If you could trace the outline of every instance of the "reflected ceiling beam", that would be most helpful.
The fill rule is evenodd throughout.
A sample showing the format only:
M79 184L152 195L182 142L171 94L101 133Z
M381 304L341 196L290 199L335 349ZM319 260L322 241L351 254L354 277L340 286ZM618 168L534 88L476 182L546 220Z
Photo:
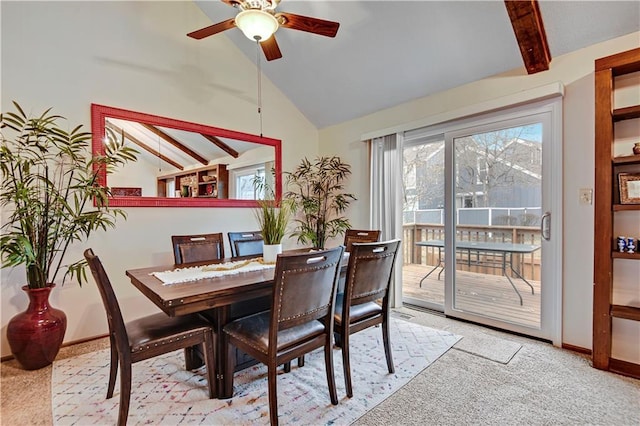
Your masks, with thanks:
M214 144L231 156L234 158L238 158L239 156L238 152L223 142L218 138L217 137L205 134L201 134L201 135Z
M152 125L144 123L138 123L156 135L175 147L179 150L195 159L204 165L208 165L209 161L205 158L180 142L156 127Z
M169 164L170 164L180 170L184 170L184 166L177 162L165 156L151 148L147 145L131 135L112 123L105 121L105 127L110 129L118 134L122 134L125 139L129 139L133 143Z
M505 4L521 53L527 73L532 74L548 70L551 58L543 23L537 0L505 0Z

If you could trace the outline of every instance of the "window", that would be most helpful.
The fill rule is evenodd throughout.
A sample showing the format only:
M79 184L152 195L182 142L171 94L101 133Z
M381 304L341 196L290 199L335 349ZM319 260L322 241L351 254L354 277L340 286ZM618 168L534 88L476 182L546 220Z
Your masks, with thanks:
M231 171L232 181L234 185L233 192L235 194L233 198L238 199L264 199L264 193L256 190L254 183L255 179L258 178L264 179L265 175L265 169L264 165L254 165L256 166L251 166L233 170Z

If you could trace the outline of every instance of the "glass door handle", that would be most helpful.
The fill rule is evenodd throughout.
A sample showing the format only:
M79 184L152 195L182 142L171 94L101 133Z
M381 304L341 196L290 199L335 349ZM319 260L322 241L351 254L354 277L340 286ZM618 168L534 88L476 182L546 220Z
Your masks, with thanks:
M551 237L550 232L551 234L550 220L551 214L550 212L546 212L542 215L541 222L541 235L543 239L549 241Z

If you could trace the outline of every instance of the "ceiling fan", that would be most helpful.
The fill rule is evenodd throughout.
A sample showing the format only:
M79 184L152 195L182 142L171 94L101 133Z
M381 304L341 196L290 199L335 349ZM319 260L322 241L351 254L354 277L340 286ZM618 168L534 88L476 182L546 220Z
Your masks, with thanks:
M192 32L186 35L195 39L202 39L234 27L239 27L249 39L259 42L267 60L269 61L281 58L282 56L274 34L279 27L281 27L303 31L334 38L339 28L339 23L285 12L276 12L275 10L281 0L220 0L225 3L240 10L236 17Z

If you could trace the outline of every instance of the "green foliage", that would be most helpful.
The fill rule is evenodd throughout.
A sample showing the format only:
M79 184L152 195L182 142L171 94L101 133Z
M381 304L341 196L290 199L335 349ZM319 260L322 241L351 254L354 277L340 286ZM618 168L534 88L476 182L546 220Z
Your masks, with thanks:
M118 209L110 209L108 205L109 189L98 184L98 171L104 168L109 173L119 166L136 159L137 151L124 145L123 137L119 142L113 133L109 132L104 155L92 157L90 147L91 133L82 131L80 125L69 131L62 129L58 123L65 117L52 114L49 108L37 118L29 118L15 101L15 111L0 114L0 168L2 172L2 182L0 188L0 202L4 218L0 235L2 267L26 266L28 288L42 288L55 281L60 270L66 270L63 281L69 276L75 276L80 284L87 279L84 259L66 265L62 264L66 252L71 243L84 240L94 231L113 228L117 217L126 218L125 211Z
M291 203L287 200L277 200L272 187L267 184L264 179L257 177L254 180L254 185L259 192L264 194L264 199L258 200L259 207L256 211L256 215L263 238L264 244L271 245L280 244L286 233L288 223L292 213L292 208Z
M350 166L336 156L316 158L313 163L305 157L294 171L286 174L287 190L285 198L291 201L297 216L295 220L297 225L293 235L298 237L298 242L313 244L313 248L324 249L326 240L342 234L351 227L349 220L341 215L349 206L351 201L356 199L352 194L344 192L344 181L351 173Z

